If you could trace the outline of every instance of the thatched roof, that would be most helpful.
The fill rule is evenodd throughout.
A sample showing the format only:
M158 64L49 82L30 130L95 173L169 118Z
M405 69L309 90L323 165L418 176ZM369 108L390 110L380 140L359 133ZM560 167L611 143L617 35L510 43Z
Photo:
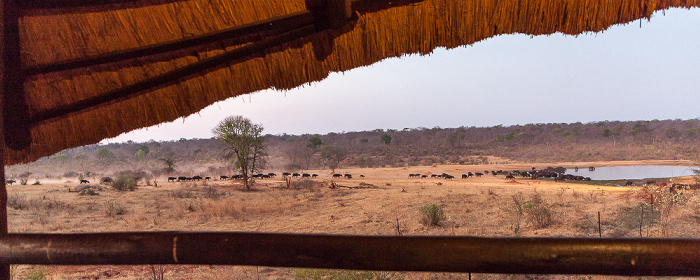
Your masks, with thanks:
M453 48L474 43L496 35L518 33L537 35L559 32L570 34L604 30L612 25L649 17L654 11L674 7L699 7L700 0L509 0L331 1L343 7L318 8L311 0L24 0L19 15L19 32L25 104L19 99L5 100L5 110L19 113L5 117L6 141L14 149L30 144L22 150L6 150L6 164L26 162L72 147L95 143L128 131L169 121L192 114L215 102L264 89L288 89L324 79L331 72L343 71L372 64L387 58L416 53L427 54L437 47ZM29 121L31 141L24 144L20 133ZM142 50L152 45L161 45L163 52ZM228 30L228 35L201 36ZM26 106L26 113L12 108Z

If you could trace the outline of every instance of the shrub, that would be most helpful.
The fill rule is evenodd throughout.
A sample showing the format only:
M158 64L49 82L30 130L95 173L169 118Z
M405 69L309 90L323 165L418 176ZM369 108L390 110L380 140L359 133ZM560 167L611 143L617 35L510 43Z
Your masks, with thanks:
M113 217L117 215L122 215L126 214L127 210L127 208L118 202L110 201L107 205L106 215L110 217Z
M216 188L212 186L208 186L208 187L203 188L204 197L206 197L212 199L216 199L220 198L223 194L216 189Z
M525 208L525 212L530 223L532 225L536 228L544 228L550 225L553 221L552 216L548 203L542 199L541 194L535 194L532 199L524 203Z
M347 270L321 269L294 269L294 275L296 279L310 279L314 280L329 279L345 279L349 280L370 279L404 279L404 276L400 272L378 271L369 271Z
M172 197L179 198L190 198L194 197L194 194L191 189L187 188L181 188L174 190L170 193Z
M23 185L27 185L27 181L29 181L25 178L21 178L20 180L20 184Z
M25 195L9 195L7 201L7 206L13 209L18 210L22 210L27 208L28 207L28 203L27 199Z
M120 191L127 191L125 190L134 191L137 187L136 181L134 178L124 175L119 175L113 180L112 187L113 188Z
M440 226L442 222L445 218L445 215L442 209L439 205L432 203L434 204L427 204L423 206L420 210L422 223L429 226Z
M69 172L65 172L63 175L64 178L72 178L77 177L80 175L76 172L74 171L67 171Z

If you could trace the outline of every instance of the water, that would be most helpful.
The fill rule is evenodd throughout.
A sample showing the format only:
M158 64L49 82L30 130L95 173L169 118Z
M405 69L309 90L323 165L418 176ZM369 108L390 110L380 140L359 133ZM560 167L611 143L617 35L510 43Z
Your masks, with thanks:
M685 176L689 176L694 174L692 169L700 169L700 167L674 166L661 166L647 165L645 166L626 166L604 167L596 167L595 171L589 171L587 167L579 167L579 171L574 171L574 168L568 169L565 173L580 176L589 177L593 180L636 180L648 178L665 178Z

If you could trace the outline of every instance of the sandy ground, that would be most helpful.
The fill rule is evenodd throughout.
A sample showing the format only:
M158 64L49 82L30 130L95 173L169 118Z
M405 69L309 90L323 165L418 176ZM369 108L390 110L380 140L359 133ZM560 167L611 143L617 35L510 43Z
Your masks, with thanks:
M95 197L67 191L79 188L78 182L44 181L39 186L7 186L10 198L9 230L16 233L56 232L169 231L244 231L384 235L548 236L593 237L598 235L597 212L601 213L602 235L607 236L640 236L638 230L626 227L629 210L648 200L649 191L643 187L600 186L573 182L558 182L520 178L505 181L503 175L464 179L459 178L462 173L490 170L526 170L551 166L580 167L597 166L665 164L685 165L690 163L675 161L639 161L635 162L603 162L494 165L465 166L461 165L443 165L428 167L340 169L335 172L353 174L353 179L332 179L330 170L308 170L304 172L320 174L312 183L294 178L292 185L301 187L288 189L281 177L258 181L253 191L243 191L240 183L232 181L184 182L167 183L165 178L157 180L157 186L141 186L135 191L119 192L106 186L91 184L102 188ZM310 278L306 270L279 268L228 266L164 266L164 279L273 279ZM22 276L43 271L51 279L153 279L152 266L19 266L14 269ZM646 226L641 234L646 237L676 236L700 237L699 217L691 202L670 212L656 223ZM527 200L541 197L552 214L552 224L540 228L524 219L519 226L513 210L513 197L519 193ZM429 226L422 223L419 208L430 203L441 205L446 217L441 226ZM463 279L467 274L423 273L400 273L391 279ZM410 173L431 174L447 173L457 177L452 180L407 178ZM498 279L505 275L472 275L476 279ZM577 275L555 277L577 279ZM680 181L690 182L693 178L684 178Z

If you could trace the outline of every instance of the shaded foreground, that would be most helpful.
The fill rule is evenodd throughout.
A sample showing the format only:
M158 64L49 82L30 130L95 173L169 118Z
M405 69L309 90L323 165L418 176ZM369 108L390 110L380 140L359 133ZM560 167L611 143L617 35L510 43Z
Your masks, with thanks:
M607 237L699 237L699 217L694 192L672 193L658 186L636 187L610 187L564 182L521 180L507 181L501 176L450 180L438 179L408 179L409 173L457 173L487 169L525 169L514 166L449 166L342 170L349 173L364 174L365 178L335 180L336 187L331 189L329 170L316 170L321 175L319 180L292 180L289 189L282 179L260 180L254 191L246 192L234 181L218 181L199 183L158 183L158 187L142 185L134 192L117 192L106 186L95 189L95 195L67 192L78 187L77 183L45 183L39 186L9 186L10 231L14 233L48 232L63 233L88 232L185 230L190 231L256 231L276 233L318 233L376 235L464 235L490 237L598 237L597 212L601 214L601 235ZM194 266L164 266L165 279L212 278L313 278L324 271L281 268ZM149 266L51 267L20 266L16 269L23 275L41 270L59 279L77 277L109 277L123 279L150 277L157 270ZM427 226L419 209L423 206L435 203L445 214L438 226ZM436 273L392 273L392 278L418 279L464 277L459 275ZM476 278L501 278L493 275L472 275Z

